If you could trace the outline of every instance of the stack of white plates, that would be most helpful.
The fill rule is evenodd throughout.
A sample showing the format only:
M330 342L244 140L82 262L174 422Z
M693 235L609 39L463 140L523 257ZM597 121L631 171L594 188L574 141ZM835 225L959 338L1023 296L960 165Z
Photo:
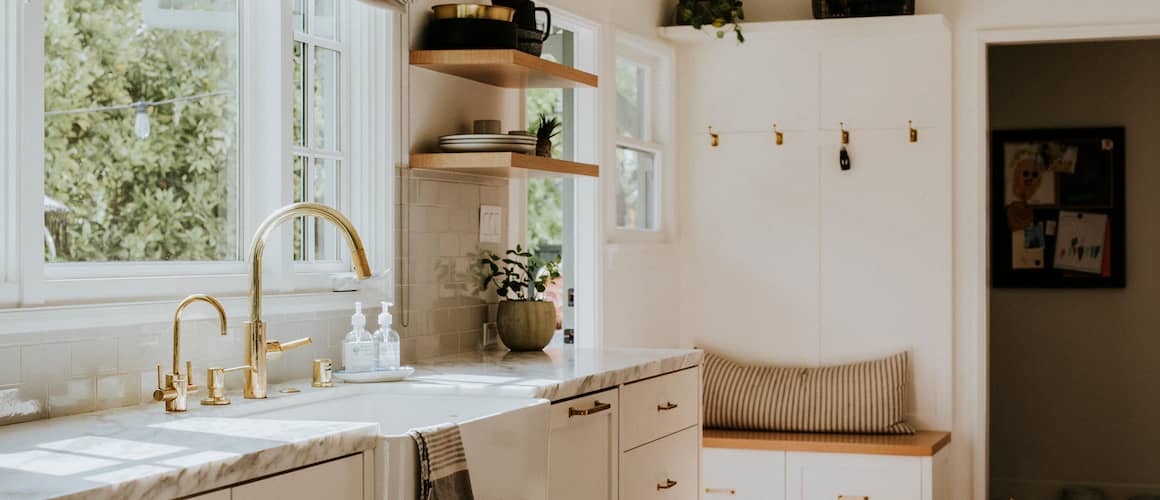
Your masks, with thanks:
M446 152L456 153L463 152L513 152L527 154L535 154L537 138L533 136L506 134L464 134L445 136L441 137L439 141L440 149Z

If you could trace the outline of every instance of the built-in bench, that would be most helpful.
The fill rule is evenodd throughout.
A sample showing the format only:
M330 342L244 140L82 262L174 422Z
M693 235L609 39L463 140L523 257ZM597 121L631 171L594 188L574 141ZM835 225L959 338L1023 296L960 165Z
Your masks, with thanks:
M706 499L719 498L777 500L802 500L808 498L923 500L947 498L949 485L946 449L951 441L951 433L941 431L921 431L913 435L873 435L760 432L705 429L703 433L702 484Z

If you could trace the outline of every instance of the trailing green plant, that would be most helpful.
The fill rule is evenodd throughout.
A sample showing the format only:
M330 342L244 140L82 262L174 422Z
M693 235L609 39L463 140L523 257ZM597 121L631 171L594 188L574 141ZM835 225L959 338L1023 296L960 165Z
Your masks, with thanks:
M481 290L485 291L494 285L497 294L500 299L512 301L536 301L538 294L545 292L548 283L559 278L560 257L554 260L544 260L518 244L515 249L509 249L503 258L491 252L485 252L480 260L483 271Z
M716 29L716 38L724 39L726 32L726 26L731 25L739 43L744 43L745 39L740 24L744 19L743 1L739 0L678 0L677 9L677 23L683 25L690 25L694 28L700 30L705 26L711 26Z

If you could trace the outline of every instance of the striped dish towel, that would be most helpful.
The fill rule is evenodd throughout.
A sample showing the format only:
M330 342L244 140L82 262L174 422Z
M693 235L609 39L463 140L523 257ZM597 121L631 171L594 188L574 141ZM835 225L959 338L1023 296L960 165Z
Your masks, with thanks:
M474 500L465 452L461 438L458 425L452 424L441 425L413 430L408 433L414 440L418 448L420 479L417 491L418 500Z

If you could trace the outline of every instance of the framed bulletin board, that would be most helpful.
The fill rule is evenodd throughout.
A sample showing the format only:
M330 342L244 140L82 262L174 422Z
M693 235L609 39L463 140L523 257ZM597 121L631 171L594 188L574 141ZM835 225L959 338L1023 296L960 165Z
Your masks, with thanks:
M991 146L991 258L992 286L999 288L1122 288L1126 286L1125 209L1125 131L1122 127L1072 129L993 131Z

